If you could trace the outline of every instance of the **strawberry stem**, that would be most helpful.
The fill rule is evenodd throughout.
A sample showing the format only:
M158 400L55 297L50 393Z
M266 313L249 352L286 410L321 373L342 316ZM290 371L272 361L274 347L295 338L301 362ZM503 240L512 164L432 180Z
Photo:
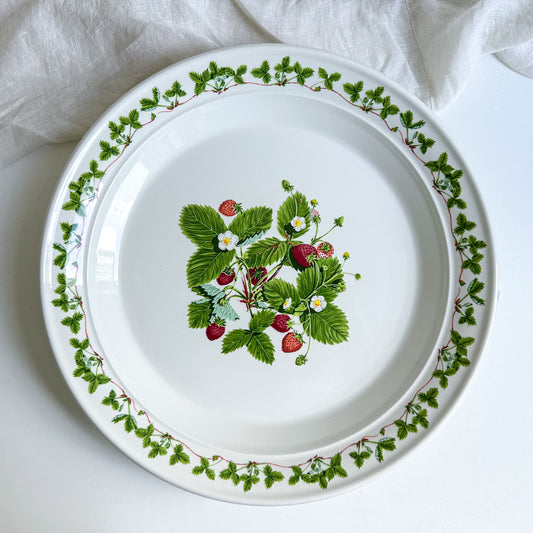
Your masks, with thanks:
M317 238L316 236L312 239L311 244L313 244L313 245L317 242L321 240L337 227L338 226L334 224L332 228L324 234ZM318 225L317 228L318 230Z

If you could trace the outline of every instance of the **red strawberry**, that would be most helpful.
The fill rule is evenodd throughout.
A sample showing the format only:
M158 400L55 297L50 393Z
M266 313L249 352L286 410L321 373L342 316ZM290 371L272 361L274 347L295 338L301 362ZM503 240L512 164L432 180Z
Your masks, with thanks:
M301 336L292 332L288 332L282 340L282 351L286 353L291 353L297 351L301 348L303 344Z
M317 249L313 246L309 244L300 244L292 247L292 253L295 259L301 266L306 267L310 267L309 257L317 257Z
M258 283L263 280L263 281L266 280L267 270L265 267L255 267L257 268L252 268L249 270L249 274L251 281L252 285L254 285L254 286Z
M328 258L332 256L334 252L334 249L330 242L321 242L317 247L317 251L319 259L320 258Z
M226 285L230 283L234 280L236 275L234 271L230 269L225 269L225 270L221 272L216 281L221 285Z
M225 327L221 326L214 322L207 327L206 332L207 338L212 341L217 339L221 337L225 332Z
M287 324L290 318L288 315L276 315L271 325L275 330L279 332L284 333L289 331L289 328Z
M229 217L234 216L238 213L242 211L241 204L239 204L233 200L229 199L224 201L219 207L219 212L224 215Z

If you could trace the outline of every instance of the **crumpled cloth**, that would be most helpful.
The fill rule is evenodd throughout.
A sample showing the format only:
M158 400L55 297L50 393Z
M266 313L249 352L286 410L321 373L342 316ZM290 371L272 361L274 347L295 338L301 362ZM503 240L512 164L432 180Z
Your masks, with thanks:
M441 109L455 99L467 82L470 70L477 59L493 52L510 67L527 76L533 77L533 0L527 0L124 0L118 1L84 0L1 0L0 5L0 168L44 144L79 139L98 116L121 95L144 78L173 63L195 54L216 48L247 43L274 42L303 45L329 50L347 56L392 78L435 110Z

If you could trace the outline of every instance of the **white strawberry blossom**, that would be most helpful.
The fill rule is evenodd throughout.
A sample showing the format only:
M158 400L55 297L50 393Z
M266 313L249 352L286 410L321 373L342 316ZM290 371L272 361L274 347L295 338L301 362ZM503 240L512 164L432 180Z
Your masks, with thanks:
M306 225L305 219L302 217L295 216L291 221L291 225L297 233L305 229Z
M228 250L233 250L236 246L239 240L238 236L234 235L231 231L227 231L218 235L218 245L219 249L223 251Z
M327 303L324 297L320 295L316 295L311 298L310 307L312 307L310 308L316 312L321 312L327 305Z
M282 306L284 310L285 310L290 307L292 302L291 298L289 298L285 300Z

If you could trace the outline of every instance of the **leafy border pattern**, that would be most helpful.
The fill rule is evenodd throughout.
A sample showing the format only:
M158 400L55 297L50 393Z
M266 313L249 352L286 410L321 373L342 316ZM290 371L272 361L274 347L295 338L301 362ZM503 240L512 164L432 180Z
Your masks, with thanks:
M56 253L52 261L57 270L56 298L50 303L65 313L61 323L74 335L70 340L75 362L74 376L87 382L90 395L107 384L102 403L116 412L111 422L123 425L124 431L137 435L151 460L166 455L170 465L189 465L193 460L192 474L214 480L217 476L249 491L262 480L267 489L288 478L288 484L315 483L325 490L335 477L346 478L349 474L341 464L347 454L359 469L373 456L381 464L386 453L396 450L397 442L429 426L428 409L437 409L439 390L446 389L449 379L465 366L469 366L468 349L476 341L473 337L460 334L457 326L476 326L475 308L485 303L480 295L485 284L476 277L481 274L484 255L480 252L487 244L474 235L475 222L468 219L464 211L468 207L461 195L460 181L463 172L450 165L446 151L430 161L423 158L436 142L422 132L425 121L415 119L410 109L403 112L394 105L382 86L364 91L364 81L340 84L341 74L337 72L329 73L323 68L302 67L299 62L292 63L288 55L272 68L267 60L251 70L244 64L236 68L220 67L213 60L203 72L189 72L193 93L189 95L177 80L164 93L154 86L151 97L141 98L139 107L109 123L109 138L101 141L99 157L90 161L89 169L68 185L69 192L61 210L71 213L71 220L59 222L63 240L52 245ZM161 114L168 113L207 93L218 95L245 85L272 87L299 86L303 89L315 92L325 91L333 93L352 107L380 119L387 129L398 135L414 156L430 172L432 187L445 205L449 218L449 229L461 264L448 341L438 351L431 376L415 393L398 418L383 427L378 434L366 436L346 446L333 456L325 457L317 455L298 465L282 465L251 461L240 463L218 455L208 457L201 455L177 438L154 427L148 413L136 407L134 400L104 371L104 359L92 346L87 329L87 318L77 282L78 272L78 256L81 249L88 209L97 199L101 182L109 168L121 157L134 140L136 132L152 123ZM392 116L399 116L395 126L391 121ZM106 162L104 168L99 167L100 162Z

